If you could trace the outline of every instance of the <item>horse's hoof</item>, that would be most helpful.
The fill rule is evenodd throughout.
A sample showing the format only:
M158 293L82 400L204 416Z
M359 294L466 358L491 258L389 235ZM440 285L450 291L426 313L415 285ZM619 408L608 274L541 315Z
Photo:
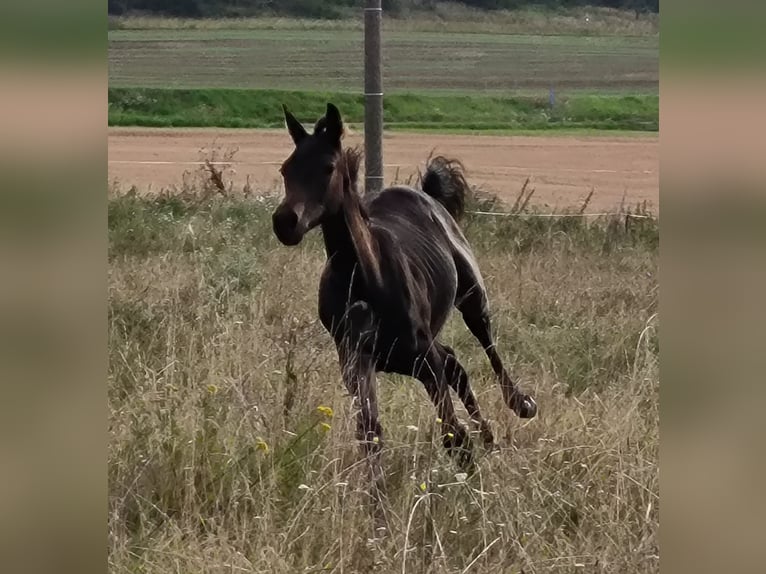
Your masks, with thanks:
M531 396L525 395L519 402L516 411L517 415L521 418L527 419L536 417L537 412L538 408L536 403Z

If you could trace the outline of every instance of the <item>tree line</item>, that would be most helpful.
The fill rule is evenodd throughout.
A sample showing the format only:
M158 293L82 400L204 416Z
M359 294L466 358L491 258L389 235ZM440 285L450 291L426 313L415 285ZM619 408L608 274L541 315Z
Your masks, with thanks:
M243 17L265 15L273 15L312 18L339 18L345 16L363 4L363 0L108 0L108 13L114 15L130 13L143 13L170 16L198 18L209 17ZM532 6L555 8L586 6L598 6L627 9L638 12L659 12L659 0L458 0L457 3L485 10L515 9ZM412 10L427 11L435 8L438 0L381 0L387 15L401 16Z

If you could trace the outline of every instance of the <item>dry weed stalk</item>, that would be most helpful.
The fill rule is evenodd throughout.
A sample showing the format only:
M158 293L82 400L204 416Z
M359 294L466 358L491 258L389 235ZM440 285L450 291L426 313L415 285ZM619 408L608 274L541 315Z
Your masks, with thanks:
M532 197L535 192L535 188L528 189L531 179L530 177L527 177L510 210L510 213L517 214L524 212Z

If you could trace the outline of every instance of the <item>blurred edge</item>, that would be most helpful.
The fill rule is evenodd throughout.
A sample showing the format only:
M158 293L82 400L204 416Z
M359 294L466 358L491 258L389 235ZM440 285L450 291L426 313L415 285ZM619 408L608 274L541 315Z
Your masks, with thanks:
M766 79L763 68L764 38L760 29L766 9L759 3L738 1L733 3L679 2L664 5L661 14L661 104L662 196L661 305L664 327L661 406L662 514L662 569L669 572L761 572L766 559L761 518L766 507L761 478L764 470L764 386L766 294L766 202L764 197L766 146Z
M106 562L104 538L106 499L105 447L105 265L106 97L106 6L100 2L34 0L23 2L12 0L0 6L0 124L4 136L0 141L0 168L4 177L0 191L0 375L2 384L0 452L4 466L0 478L0 571L102 572Z

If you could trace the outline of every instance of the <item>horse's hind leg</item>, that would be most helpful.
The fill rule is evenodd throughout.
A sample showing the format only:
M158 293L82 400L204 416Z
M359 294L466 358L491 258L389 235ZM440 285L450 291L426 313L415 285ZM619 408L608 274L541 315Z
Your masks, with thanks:
M445 354L445 374L447 381L450 386L458 395L465 407L472 422L479 428L484 443L489 449L494 443L494 437L489 422L484 419L482 415L477 401L470 385L467 373L458 360L453 349L447 345L441 344Z
M521 392L506 371L498 354L492 337L488 309L487 297L483 287L477 278L470 279L471 275L467 273L460 278L463 285L469 282L470 286L459 298L456 305L461 312L464 320L471 333L478 339L489 359L494 372L498 378L505 403L521 418L533 418L537 412L537 405L532 397Z

